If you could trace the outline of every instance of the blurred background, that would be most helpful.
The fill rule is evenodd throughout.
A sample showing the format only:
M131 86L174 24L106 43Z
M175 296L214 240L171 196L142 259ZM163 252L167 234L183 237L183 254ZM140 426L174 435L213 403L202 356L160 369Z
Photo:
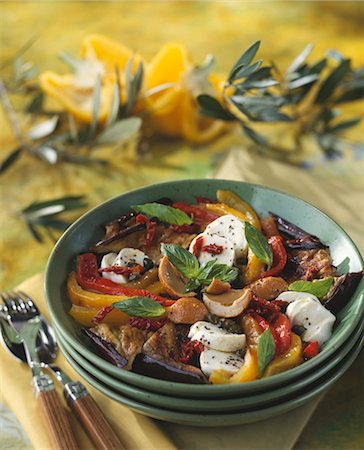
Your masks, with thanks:
M185 1L57 2L1 2L0 53L1 108L0 113L0 206L1 210L0 263L0 289L11 288L28 277L43 270L50 252L63 227L88 209L110 197L139 186L167 180L213 176L223 164L231 148L275 158L309 171L321 178L339 179L354 190L363 193L364 186L363 145L363 102L354 95L351 102L338 105L346 123L341 129L351 145L342 152L323 152L312 137L303 140L301 152L292 151L286 137L297 130L293 124L266 124L257 129L274 141L278 151L267 151L242 133L239 123L233 126L217 125L200 118L197 102L191 97L194 86L202 87L199 80L187 89L184 73L202 74L192 69L203 66L207 54L215 57L213 70L217 97L231 69L244 50L260 39L261 45L257 55L268 65L278 65L281 74L286 72L295 58L311 43L314 47L307 59L312 64L324 58L330 49L331 68L350 58L352 70L357 70L352 91L363 98L363 87L364 43L363 37L364 3L347 1L273 1ZM149 123L146 104L137 104L134 116L143 118L143 126L139 130L137 122L128 122L136 132L122 130L113 145L94 146L106 124L101 119L92 124L92 114L95 110L95 86L77 86L69 68L81 57L87 59L89 45L95 53L107 42L127 47L129 55L143 58L147 84L153 87L153 75L162 83L174 82L158 96L177 89L187 90L188 103L185 109L178 105L164 116ZM310 422L310 434L303 435L296 448L334 448L330 426L316 419ZM84 119L76 104L86 93L90 101L88 120ZM177 68L181 61L166 52L165 46L170 43L186 66ZM97 133L91 139L82 141L82 132L91 128ZM345 425L357 430L359 418L354 415ZM87 36L101 34L101 42L90 44ZM328 400L320 409L329 415L332 407ZM334 439L340 449L341 438L338 434ZM85 72L91 73L96 67L86 66ZM121 86L126 87L123 73ZM107 77L102 80L106 91Z

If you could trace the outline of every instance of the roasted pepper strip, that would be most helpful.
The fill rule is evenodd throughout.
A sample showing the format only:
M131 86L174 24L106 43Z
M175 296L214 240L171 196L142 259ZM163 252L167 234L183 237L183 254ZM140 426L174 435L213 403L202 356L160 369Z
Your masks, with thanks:
M303 362L302 349L302 342L300 337L294 333L291 333L291 345L289 349L283 354L273 360L266 368L263 374L263 378L280 373L297 366Z
M306 346L303 351L303 357L306 359L310 359L317 355L319 352L319 345L318 341L313 341Z
M249 222L257 228L260 229L261 227L260 221L257 215L251 206L236 195L234 192L222 190L217 190L217 198L219 202L223 203L232 208L244 214L249 220Z
M269 270L264 273L262 277L274 276L278 275L284 268L287 262L287 253L283 244L283 240L281 236L273 236L269 238L268 242L272 249L273 255L273 267Z
M231 207L224 203L208 203L204 205L204 206L207 210L216 214L220 216L229 214L233 215L241 220L245 222L249 222L253 225L254 225L253 221L248 217L240 211Z
M250 248L249 247L247 258L247 264L243 271L244 283L248 284L262 277L262 275L264 271L265 265L262 261L257 258Z
M77 275L77 281L84 289L104 294L117 295L123 295L128 297L143 296L154 299L163 306L171 306L175 301L151 293L147 290L141 289L126 288L108 279L99 276L98 272L96 255L89 253L80 255L78 258Z
M182 202L175 202L172 206L184 212L189 215L193 215L193 222L202 225L206 225L219 217L219 215L207 211L201 207L192 205Z
M69 313L76 321L85 326L89 327L93 326L92 320L99 311L99 308L92 308L84 307L73 304L69 312ZM103 322L111 325L118 326L124 325L128 323L129 316L118 310L114 309L104 318Z

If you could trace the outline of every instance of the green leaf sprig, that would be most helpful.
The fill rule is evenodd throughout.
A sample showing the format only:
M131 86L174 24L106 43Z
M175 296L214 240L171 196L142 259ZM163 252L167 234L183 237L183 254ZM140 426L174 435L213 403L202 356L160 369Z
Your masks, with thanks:
M150 298L141 296L136 296L138 297L133 297L113 303L112 306L117 309L125 313L130 316L137 317L158 317L162 316L165 312L165 308L156 301Z
M218 99L209 93L203 93L197 97L203 115L220 120L239 122L246 136L257 145L260 150L271 156L281 157L289 162L298 161L297 157L304 149L304 142L309 135L314 138L327 159L341 157L345 151L364 151L364 147L358 143L351 143L341 137L342 133L360 123L362 117L354 117L339 121L340 112L339 108L342 104L364 99L364 68L352 69L350 60L334 50L329 50L326 55L313 63L309 63L307 60L313 48L312 44L307 45L300 54L296 57L285 71L272 61L271 66L264 66L262 59L254 60L261 43L257 41L246 50L237 60L227 77L222 97ZM283 156L282 149L250 125L259 122L291 122L294 148Z
M333 277L326 277L326 278L315 280L311 282L310 281L300 280L294 282L289 285L288 288L291 291L302 292L306 292L316 296L317 298L321 299L325 297L329 291L334 281Z
M272 264L273 260L273 255L272 250L267 241L267 240L260 230L256 228L248 222L245 222L245 237L249 247L257 258L266 264L270 268Z
M186 286L186 292L192 291L198 288L202 285L207 285L211 283L214 278L218 279L224 282L229 282L234 280L238 275L238 269L227 265L218 263L216 260L212 260L199 267L197 257L179 245L175 244L162 244L162 252L183 276L189 280Z
M40 227L45 229L50 237L54 240L51 230L64 231L72 222L59 218L59 214L84 208L87 204L84 196L66 196L48 201L36 202L32 203L21 211L20 215L26 223L33 237L39 242L43 242L43 238L38 228Z
M148 203L140 205L135 205L130 208L149 217L156 217L165 223L179 225L192 224L192 220L187 214L180 210L163 204L157 203Z
M257 354L258 356L258 362L259 376L262 376L263 373L268 364L274 359L276 347L271 331L268 327L260 336L258 342Z

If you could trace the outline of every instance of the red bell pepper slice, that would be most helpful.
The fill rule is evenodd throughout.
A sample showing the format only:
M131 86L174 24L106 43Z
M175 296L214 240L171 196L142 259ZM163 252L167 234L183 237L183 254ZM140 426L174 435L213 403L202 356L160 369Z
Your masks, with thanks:
M317 355L319 352L319 345L318 341L313 341L306 346L303 351L303 357L306 359L310 359Z
M282 354L286 352L290 348L291 344L291 324L289 319L284 313L280 313L274 317L271 324L275 331L277 335L278 341L278 354Z
M273 267L269 270L264 273L262 277L274 276L278 275L282 271L285 266L287 262L287 253L285 248L283 244L283 240L281 236L277 235L269 238L268 243L271 246L273 254Z
M204 236L198 236L196 240L193 249L193 253L196 258L199 258L200 255L202 250L204 238Z
M170 299L165 298L149 292L148 290L131 288L124 287L108 279L99 276L97 265L96 255L89 253L79 255L77 269L77 280L81 287L87 290L105 294L132 297L141 296L150 298L158 302L163 306L170 306L176 302Z
M91 320L92 323L96 325L101 324L104 319L114 308L114 307L110 305L111 306L105 306L101 308L98 312Z
M156 230L157 222L154 221L150 221L147 226L147 230L145 242L146 247L149 247L152 243L155 236Z
M183 202L175 202L172 206L184 212L189 215L193 215L193 221L200 225L207 224L213 221L219 217L219 216L204 209L198 206L194 206Z
M135 222L136 220L136 224L144 223L148 223L149 221L148 217L146 217L146 216L142 214L138 214L136 217Z

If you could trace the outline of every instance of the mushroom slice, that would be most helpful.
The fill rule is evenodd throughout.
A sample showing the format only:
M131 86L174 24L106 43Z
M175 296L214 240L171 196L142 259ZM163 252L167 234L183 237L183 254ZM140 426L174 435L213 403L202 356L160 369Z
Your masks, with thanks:
M228 291L223 294L218 295L206 294L208 293L203 294L203 300L209 312L218 316L226 318L236 317L242 313L248 306L252 298L252 291L246 288L244 289L232 289Z
M217 295L222 294L230 290L231 286L228 282L224 282L218 279L215 278L214 277L212 281L209 285L206 290L207 295L208 294L213 294Z
M193 297L197 294L195 292L191 292L185 293L186 282L181 274L174 266L169 260L167 256L165 256L161 259L159 267L158 272L159 279L162 285L170 296L177 299L183 297Z

